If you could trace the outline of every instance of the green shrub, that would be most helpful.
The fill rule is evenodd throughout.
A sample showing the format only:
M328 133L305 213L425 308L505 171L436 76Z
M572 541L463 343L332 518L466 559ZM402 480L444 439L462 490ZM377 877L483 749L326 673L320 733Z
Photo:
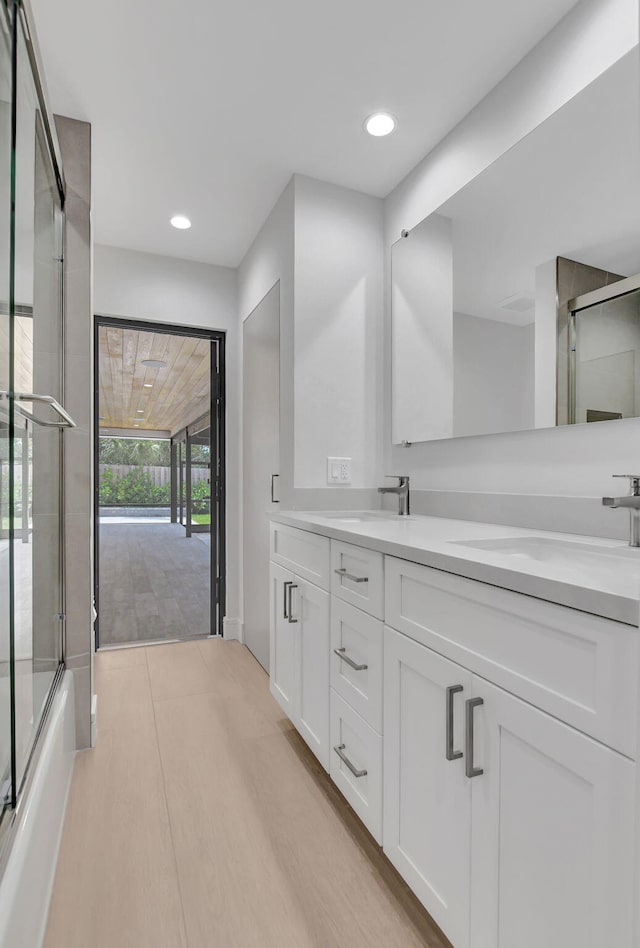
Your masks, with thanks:
M170 502L170 484L155 485L150 475L141 469L135 469L119 477L110 467L102 472L100 479L99 502L103 506L118 504L130 505L141 504L166 504Z

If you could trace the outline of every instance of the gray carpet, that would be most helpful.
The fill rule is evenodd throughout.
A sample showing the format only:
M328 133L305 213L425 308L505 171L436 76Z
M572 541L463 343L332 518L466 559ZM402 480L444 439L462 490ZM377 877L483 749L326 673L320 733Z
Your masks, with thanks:
M190 637L210 634L210 547L196 535L186 539L184 528L178 524L160 523L101 524L99 528L100 549L99 560L99 633L100 645Z

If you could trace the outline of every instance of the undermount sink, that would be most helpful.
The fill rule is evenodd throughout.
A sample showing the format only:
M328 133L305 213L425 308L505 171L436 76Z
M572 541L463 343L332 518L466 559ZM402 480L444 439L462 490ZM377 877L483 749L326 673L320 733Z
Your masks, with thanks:
M549 564L606 570L618 574L622 571L637 573L640 578L640 550L630 548L627 544L612 546L602 546L588 543L568 541L554 538L538 537L513 537L504 538L458 541L449 541L456 545L503 554L510 557L527 559Z
M333 520L345 523L359 523L374 522L378 523L385 522L396 523L405 521L412 518L398 515L388 511L357 511L353 512L345 511L341 512L322 513L321 516L326 519Z

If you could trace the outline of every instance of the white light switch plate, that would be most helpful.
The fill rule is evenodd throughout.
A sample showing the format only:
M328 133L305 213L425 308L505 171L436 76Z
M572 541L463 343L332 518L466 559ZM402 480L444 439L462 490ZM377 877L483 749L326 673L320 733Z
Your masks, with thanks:
M351 483L351 458L341 458L327 457L327 484L339 484L343 485Z

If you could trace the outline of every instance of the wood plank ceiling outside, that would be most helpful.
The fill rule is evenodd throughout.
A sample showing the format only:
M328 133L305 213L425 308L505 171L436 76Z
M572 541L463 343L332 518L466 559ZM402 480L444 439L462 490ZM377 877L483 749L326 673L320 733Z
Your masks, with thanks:
M104 326L99 326L99 401L100 428L131 429L132 434L138 430L166 430L175 433L209 410L211 343L207 340L190 337ZM143 365L143 360L149 359L167 362L166 368L155 368Z

